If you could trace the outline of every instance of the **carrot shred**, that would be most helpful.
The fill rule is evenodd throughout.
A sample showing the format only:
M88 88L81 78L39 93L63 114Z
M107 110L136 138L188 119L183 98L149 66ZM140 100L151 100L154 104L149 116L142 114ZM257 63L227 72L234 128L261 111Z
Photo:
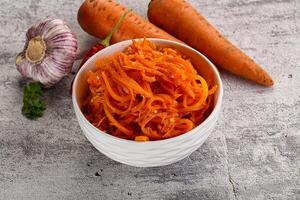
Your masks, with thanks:
M147 136L135 136L135 141L142 142L144 142L149 141L149 137Z
M214 103L214 95L217 91L218 87L210 84L213 80L206 80L197 73L190 60L184 57L181 53L174 49L170 48L159 48L147 40L139 42L134 41L133 44L122 52L100 60L96 61L96 70L87 72L88 79L89 95L85 100L83 106L83 110L87 119L98 128L108 133L117 137L139 141L160 140L178 136L191 130L205 120Z

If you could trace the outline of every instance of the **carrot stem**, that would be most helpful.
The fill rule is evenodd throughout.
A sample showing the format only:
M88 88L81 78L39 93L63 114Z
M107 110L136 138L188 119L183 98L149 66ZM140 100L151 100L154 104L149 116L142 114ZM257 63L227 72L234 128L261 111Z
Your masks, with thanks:
M127 10L124 14L119 20L115 26L114 26L112 30L107 37L103 40L102 40L101 44L106 47L108 47L110 45L110 41L113 35L117 29L118 29L122 22L125 18L132 10L133 9L128 9L130 10Z

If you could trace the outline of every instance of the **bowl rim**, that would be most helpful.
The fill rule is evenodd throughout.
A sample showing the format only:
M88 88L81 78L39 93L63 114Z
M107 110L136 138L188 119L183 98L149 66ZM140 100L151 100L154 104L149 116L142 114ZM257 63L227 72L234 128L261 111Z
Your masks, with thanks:
M72 96L73 106L77 116L81 117L84 121L88 125L94 130L105 137L109 139L114 140L117 142L127 143L130 145L143 145L141 146L155 145L153 144L160 145L165 144L171 142L177 142L185 139L191 135L191 134L195 134L204 127L211 121L214 119L221 107L223 98L223 84L221 79L220 74L216 67L208 58L198 51L191 47L185 44L174 41L164 39L152 38L138 38L136 39L132 39L113 44L98 52L89 59L80 69L77 73L74 78L74 83L72 87ZM79 76L88 65L100 54L113 48L117 46L127 46L131 45L133 41L145 40L146 39L152 42L158 42L167 43L182 47L194 52L199 56L203 58L210 66L216 79L218 86L218 91L217 102L209 116L201 123L197 126L191 130L187 132L177 136L171 138L160 140L151 141L143 142L138 142L133 140L129 140L117 137L109 134L97 128L86 119L79 106L77 101L75 89ZM77 109L80 112L76 112ZM199 130L196 133L195 130Z

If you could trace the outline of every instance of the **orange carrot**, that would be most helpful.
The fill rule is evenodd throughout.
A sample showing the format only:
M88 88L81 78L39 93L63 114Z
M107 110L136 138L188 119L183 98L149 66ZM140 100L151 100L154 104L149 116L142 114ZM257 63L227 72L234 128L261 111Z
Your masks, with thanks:
M135 141L142 142L144 142L149 141L149 137L145 136L136 136L135 139Z
M83 30L90 34L94 36L102 39L107 36L117 22L127 10L126 8L112 0L85 0L78 12L78 19L79 23ZM179 42L179 40L152 24L140 16L133 12L131 12L124 20L118 30L112 35L111 44L130 39L141 38L159 38L171 40Z
M111 56L96 62L96 71L88 73L89 94L83 106L84 113L87 119L98 128L114 136L139 141L158 140L165 139L177 136L189 131L202 122L209 113L214 104L214 95L217 91L217 86L209 84L211 82L210 77L206 80L199 75L194 68L190 60L186 58L179 52L170 48L159 48L147 40L135 42L124 51ZM169 74L173 75L166 80Z
M217 65L222 68L234 74L253 81L262 85L269 86L273 86L273 81L270 75L249 57L220 34L212 25L185 0L152 0L149 6L148 13L148 17L151 22L199 51L205 55Z

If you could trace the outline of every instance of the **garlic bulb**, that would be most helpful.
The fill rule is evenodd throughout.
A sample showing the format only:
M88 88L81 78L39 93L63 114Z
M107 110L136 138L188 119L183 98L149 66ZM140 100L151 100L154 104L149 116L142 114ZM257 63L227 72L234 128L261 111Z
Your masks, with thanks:
M36 26L32 26L27 32L26 37L26 43L23 51L17 56L16 61L17 70L24 76L40 82L46 87L50 87L59 82L62 78L70 73L77 54L78 43L76 37L62 20L58 19L53 20L49 19L41 23Z

